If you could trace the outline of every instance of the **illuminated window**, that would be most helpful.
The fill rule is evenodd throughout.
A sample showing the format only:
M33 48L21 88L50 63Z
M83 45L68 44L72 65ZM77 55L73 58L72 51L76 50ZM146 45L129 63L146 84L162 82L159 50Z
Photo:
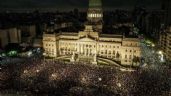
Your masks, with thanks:
M90 14L88 14L88 17L90 17Z
M97 14L97 17L99 17L99 14Z
M101 17L101 14L98 14L98 17Z
M93 17L93 14L90 14L90 17Z
M97 17L99 17L99 14L97 14Z

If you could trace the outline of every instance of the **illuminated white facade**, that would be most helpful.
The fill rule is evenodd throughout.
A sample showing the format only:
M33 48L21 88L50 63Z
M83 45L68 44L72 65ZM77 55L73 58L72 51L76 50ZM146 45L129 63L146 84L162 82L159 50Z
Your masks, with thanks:
M54 34L44 34L43 37L43 47L45 50L46 56L53 57L68 56L72 58L73 55L77 55L78 59L87 58L92 59L95 57L94 56L98 57L109 58L107 59L118 61L122 63L120 64L127 65L133 64L133 59L138 58L139 58L141 54L139 40L136 38L125 38L125 37L121 35L105 34L99 34L99 32L94 32L91 25L87 25L84 31L80 31L79 33L70 33L66 32Z

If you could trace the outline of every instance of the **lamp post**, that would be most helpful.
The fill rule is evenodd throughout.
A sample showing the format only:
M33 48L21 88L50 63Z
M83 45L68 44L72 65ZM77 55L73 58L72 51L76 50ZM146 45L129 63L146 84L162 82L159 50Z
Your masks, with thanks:
M158 51L159 56L160 60L160 62L164 62L164 56L162 51Z

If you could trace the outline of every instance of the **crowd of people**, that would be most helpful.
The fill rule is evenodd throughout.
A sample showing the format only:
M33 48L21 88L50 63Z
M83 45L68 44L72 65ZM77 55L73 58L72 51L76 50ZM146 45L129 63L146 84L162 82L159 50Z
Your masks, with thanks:
M76 64L72 63L66 63L62 61L58 60L51 60L47 61L42 59L33 59L29 58L19 63L13 63L6 65L0 65L0 93L7 93L9 88L15 90L14 92L25 92L25 94L35 94L50 95L55 95L62 96L60 95L83 96L138 96L169 96L170 88L170 75L170 69L165 66L161 66L159 70L149 69L151 68L142 69L138 69L133 72L123 72L114 67L106 66L101 67L97 66L92 66L89 64L82 64L81 62Z

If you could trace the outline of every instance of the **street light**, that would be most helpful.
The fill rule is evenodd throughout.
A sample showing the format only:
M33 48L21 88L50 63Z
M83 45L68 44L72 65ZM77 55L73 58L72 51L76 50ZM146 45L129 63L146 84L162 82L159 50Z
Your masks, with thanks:
M159 56L161 62L164 62L164 56L162 51L160 51L157 53L161 56Z
M24 70L25 75L27 72L28 74L28 70Z
M117 85L120 89L121 85L122 87L121 83L117 83Z
M155 47L155 44L152 44L152 47Z
M37 73L41 72L39 71L41 70L36 70Z
M102 81L102 78L98 78L99 81Z
M44 51L43 56L45 61L45 56L47 55Z
M27 57L31 57L33 55L32 51L29 51L27 55L29 56Z
M163 55L163 52L161 51L158 52L159 55Z

